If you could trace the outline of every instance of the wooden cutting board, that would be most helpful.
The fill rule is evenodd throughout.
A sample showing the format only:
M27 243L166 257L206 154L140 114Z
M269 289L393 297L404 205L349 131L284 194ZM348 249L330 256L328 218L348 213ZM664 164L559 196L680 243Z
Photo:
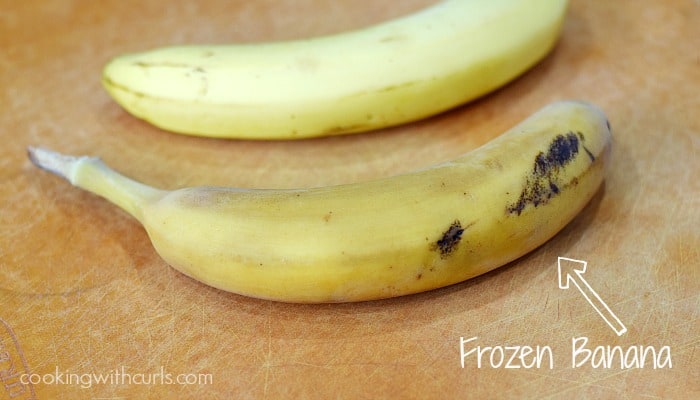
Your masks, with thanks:
M367 134L292 142L225 141L180 136L163 132L128 115L109 98L98 82L103 64L114 55L168 44L248 42L305 37L364 26L420 9L432 0L372 1L271 0L245 1L204 0L196 2L146 1L4 0L0 15L0 286L0 399L136 399L169 397L207 399L554 398L691 398L700 396L700 211L700 4L695 1L571 1L560 44L546 60L512 84L480 100L425 121ZM392 175L449 159L481 145L550 101L565 98L586 99L607 111L615 133L613 160L605 186L580 216L544 246L504 268L453 287L401 298L357 304L293 305L250 299L209 288L173 271L157 256L141 226L114 206L28 164L25 146L42 145L67 153L98 155L121 172L164 189L203 184L249 187L301 187L350 182ZM628 331L619 337L576 288L558 289L557 258L561 256L589 262L585 280ZM635 345L659 353L640 368L602 365L600 346L618 347L632 360Z

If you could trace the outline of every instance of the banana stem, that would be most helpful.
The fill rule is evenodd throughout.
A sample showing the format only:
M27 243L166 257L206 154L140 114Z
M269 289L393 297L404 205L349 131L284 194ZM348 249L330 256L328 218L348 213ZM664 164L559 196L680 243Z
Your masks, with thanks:
M142 208L146 203L163 195L164 191L143 184L118 173L107 166L98 157L64 155L44 148L27 147L29 158L36 166L68 180L71 184L103 197L118 206L138 220L142 222Z

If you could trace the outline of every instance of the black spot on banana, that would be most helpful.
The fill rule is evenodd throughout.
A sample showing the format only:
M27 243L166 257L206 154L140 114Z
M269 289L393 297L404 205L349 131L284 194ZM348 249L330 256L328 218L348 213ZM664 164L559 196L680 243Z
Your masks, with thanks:
M547 152L541 152L535 157L533 170L528 178L522 191L520 197L516 203L508 207L508 212L520 214L529 203L536 207L545 203L560 192L559 186L561 183L560 173L566 165L574 159L579 153L579 137L575 134L570 132L563 135L557 135L551 143ZM586 151L593 162L595 158L587 149Z
M446 258L455 250L461 239L464 229L458 220L451 224L449 228L442 234L440 239L436 242L432 249L439 251L442 258Z

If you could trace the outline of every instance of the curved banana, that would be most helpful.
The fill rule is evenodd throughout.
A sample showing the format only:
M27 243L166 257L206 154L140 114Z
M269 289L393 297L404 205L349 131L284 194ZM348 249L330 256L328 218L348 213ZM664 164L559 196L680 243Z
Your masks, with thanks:
M511 261L540 246L568 223L594 195L603 179L611 141L609 124L601 111L583 102L559 102L548 106L498 138L461 157L421 171L360 183L295 190L246 189L199 187L168 191L151 188L114 172L96 158L63 156L43 149L29 149L33 163L68 179L72 184L102 196L126 210L143 224L159 254L176 269L211 286L249 296L291 302L343 302L385 298L428 290L456 283L486 272Z
M117 57L104 66L102 83L110 95L129 112L163 129L184 134L226 138L269 139L292 139L367 131L420 119L449 109L497 89L532 67L552 49L557 40L567 4L567 0L445 0L433 6L404 17L359 30L311 39L281 42L231 45L197 45L165 48Z

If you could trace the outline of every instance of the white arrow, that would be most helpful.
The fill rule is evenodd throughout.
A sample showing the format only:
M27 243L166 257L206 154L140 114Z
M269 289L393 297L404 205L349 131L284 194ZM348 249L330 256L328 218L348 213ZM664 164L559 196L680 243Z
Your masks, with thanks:
M559 289L569 289L569 283L573 283L597 312L614 331L618 336L622 335L628 330L607 305L582 276L586 272L587 262L563 257L558 257L558 267Z

